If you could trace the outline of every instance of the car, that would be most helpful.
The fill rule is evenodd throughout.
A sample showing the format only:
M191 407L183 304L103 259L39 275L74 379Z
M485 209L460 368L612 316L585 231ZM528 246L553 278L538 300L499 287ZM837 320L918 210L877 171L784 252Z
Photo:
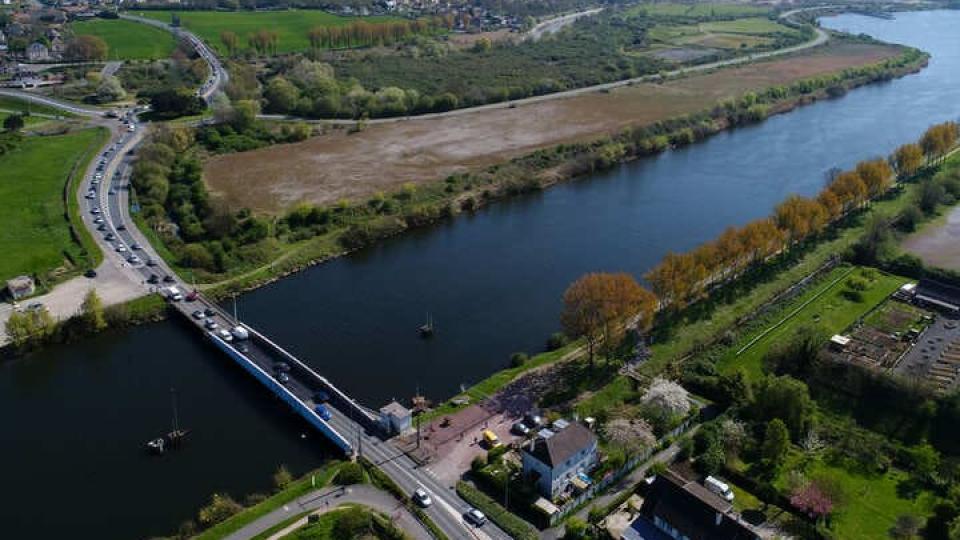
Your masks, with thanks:
M208 317L210 317L214 315L215 314L215 310L211 308L207 307L209 308L204 309L204 315Z
M115 240L116 236L112 233L107 233L104 238L105 238L105 240L109 242Z
M247 353L249 350L248 346L244 343L240 343L237 347L238 350L243 353Z
M209 318L205 320L204 325L208 330L214 330L218 328L219 326L217 322L213 319Z
M154 284L160 283L159 282L159 278L156 274L152 274L147 278L147 283Z
M97 272L93 269L88 269L83 275L87 278L92 279L97 277Z
M90 210L91 214L96 215L100 214L101 213L99 208L95 207Z
M91 200L95 198L95 194L92 190L86 194L85 197L86 199Z
M485 515L480 511L474 508L470 508L467 512L464 513L464 517L465 521L478 527L482 526L486 523L487 519Z
M97 226L97 230L102 232L107 230L107 228L105 224L101 224Z
M139 243L135 242L131 244L131 249L136 250L141 250L142 248L142 247Z
M329 395L326 391L320 390L313 393L313 401L317 403L327 403L330 399Z
M289 376L286 373L282 372L277 374L277 379L280 383L285 384L289 382L290 380Z
M529 413L524 416L523 423L531 429L535 429L540 428L543 424L543 418L533 413Z
M149 267L154 267L157 265L156 261L151 258L147 258L145 264Z
M229 331L225 329L221 329L217 334L223 341L228 342L228 343L233 341L233 339L234 339L232 335Z
M94 175L94 179L97 180L99 180L103 178L103 174L101 173L95 173Z
M274 366L274 370L277 372L289 372L291 368L290 368L289 364L288 364L284 362L277 362Z
M162 279L164 283L172 283L175 281L174 278L169 275L165 275Z
M140 258L135 255L131 255L127 260L130 264L135 264L133 265L139 264L142 262Z
M119 253L124 253L128 250L127 249L123 244L118 244L116 248L116 251Z
M517 422L512 425L511 429L511 433L520 436L525 436L529 435L531 431L529 427L527 427L523 422Z
M114 188L111 187L108 191L108 195L114 195L115 193L115 192Z
M121 222L116 225L116 229L119 231L125 231L126 229L126 227L124 223Z
M191 314L194 319L199 320L203 320L204 316L203 312L200 310L196 310Z
M195 301L199 296L199 295L198 291L194 290L189 292L186 296L186 300L189 302Z
M101 217L96 217L93 221L93 223L98 224L103 224L104 222L103 218Z
M43 308L44 306L42 303L38 302L33 302L35 303L28 304L26 308L27 311L37 311Z
M326 406L322 404L318 404L314 409L318 416L320 416L324 421L328 421L332 418L332 414ZM284 372L279 375L286 375Z
M419 488L414 491L414 493L412 497L415 502L422 507L426 508L432 505L432 500L428 493L422 488Z

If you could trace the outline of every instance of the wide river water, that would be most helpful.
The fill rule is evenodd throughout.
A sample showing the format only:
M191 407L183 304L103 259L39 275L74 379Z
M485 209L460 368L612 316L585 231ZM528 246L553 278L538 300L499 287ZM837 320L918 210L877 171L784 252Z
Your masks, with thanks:
M717 235L723 228L767 215L775 204L791 193L812 194L821 189L826 171L889 152L901 143L915 139L931 124L960 116L960 12L921 12L898 15L895 21L847 15L823 20L825 26L915 46L933 54L930 66L921 73L852 91L843 98L817 103L753 126L721 134L702 143L517 200L500 203L442 225L404 235L367 250L306 271L239 298L240 315L373 408L392 398L407 399L419 391L441 400L505 365L512 351L539 351L549 333L557 330L561 293L579 275L594 270L623 270L640 276L669 250L686 250ZM216 490L241 495L269 488L272 471L283 462L298 474L324 461L327 448L270 395L178 321L168 321L46 350L27 359L0 365L0 468L6 492L0 513L5 538L87 537L129 539L171 533ZM145 455L142 444L170 426L170 387L177 388L182 426L193 430L186 449L159 459ZM438 331L433 341L418 340L415 330L430 314Z

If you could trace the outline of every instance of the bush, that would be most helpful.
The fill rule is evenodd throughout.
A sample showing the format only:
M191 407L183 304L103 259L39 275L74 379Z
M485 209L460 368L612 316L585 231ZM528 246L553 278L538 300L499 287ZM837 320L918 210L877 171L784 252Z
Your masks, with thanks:
M553 351L561 348L565 346L569 343L569 339L564 333L560 332L556 332L549 337L546 343L546 347L547 351Z
M515 368L523 366L527 362L529 358L527 354L522 352L516 352L511 355L510 360L510 365Z
M363 468L357 463L353 462L349 462L342 465L335 478L335 484L343 486L356 484L360 484L364 482L364 477Z
M456 487L457 494L469 504L482 512L493 522L502 529L510 536L516 540L537 540L539 535L536 529L524 520L508 511L485 494L466 482L460 481Z

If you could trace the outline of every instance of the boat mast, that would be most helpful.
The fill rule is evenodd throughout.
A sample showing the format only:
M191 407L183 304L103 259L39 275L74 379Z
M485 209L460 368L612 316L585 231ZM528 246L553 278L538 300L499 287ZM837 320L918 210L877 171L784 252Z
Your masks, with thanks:
M172 412L173 413L172 420L173 423L172 428L172 432L175 436L179 434L179 429L178 412L177 405L176 392L175 388L171 388Z

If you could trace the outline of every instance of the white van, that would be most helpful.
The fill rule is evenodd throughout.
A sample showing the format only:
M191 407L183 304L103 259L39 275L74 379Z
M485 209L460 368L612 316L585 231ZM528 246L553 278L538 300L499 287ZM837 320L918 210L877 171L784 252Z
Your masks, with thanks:
M734 500L734 494L730 489L729 485L709 475L704 482L705 487L730 503Z

